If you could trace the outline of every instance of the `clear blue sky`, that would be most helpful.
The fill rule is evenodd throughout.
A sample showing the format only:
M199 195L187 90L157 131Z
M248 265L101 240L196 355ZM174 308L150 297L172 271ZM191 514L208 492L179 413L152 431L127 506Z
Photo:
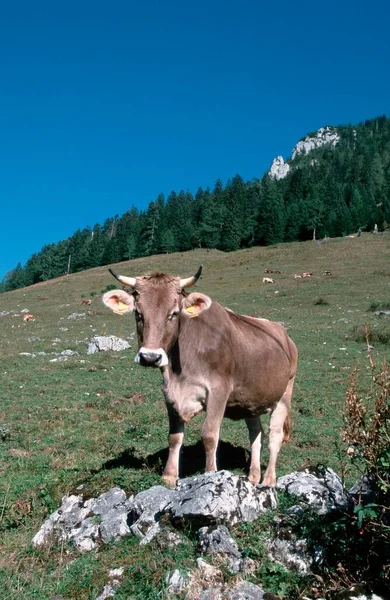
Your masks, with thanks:
M139 0L56 2L24 0L0 4L0 277L46 245L71 236L76 230L122 214L133 205L143 209L161 193L212 186L219 177L224 181L238 173L246 180L263 176L275 155L289 156L295 143L308 132L328 124L354 123L382 114L390 115L390 3L386 0L373 1L345 0L323 2L303 1L220 0L172 1Z

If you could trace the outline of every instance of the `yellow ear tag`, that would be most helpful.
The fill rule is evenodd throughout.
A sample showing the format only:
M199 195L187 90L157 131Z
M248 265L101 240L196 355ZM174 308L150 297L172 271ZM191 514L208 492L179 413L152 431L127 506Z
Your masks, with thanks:
M198 314L194 314L195 310L196 312L196 307L194 306L190 306L184 309L190 316L190 318L194 318L199 316Z
M128 305L120 301L118 301L117 308L112 311L116 314L122 315L126 312L127 312L129 308Z

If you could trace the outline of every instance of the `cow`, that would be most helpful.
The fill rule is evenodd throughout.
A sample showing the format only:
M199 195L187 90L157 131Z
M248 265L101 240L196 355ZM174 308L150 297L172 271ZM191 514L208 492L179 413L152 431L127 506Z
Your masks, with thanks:
M271 278L267 277L263 277L262 282L265 283L273 284L276 282Z
M301 275L303 274L294 274L294 278L296 279L304 277Z
M30 313L24 313L23 316L23 321L27 322L30 321L35 321L35 317Z
M303 278L309 278L313 276L313 273L311 272L304 272L302 275Z
M81 301L81 305L85 305L90 306L92 302L90 299L84 299Z
M136 277L118 275L109 269L112 275L122 284L130 288L130 292L119 289L105 292L102 302L117 314L135 312L138 346L135 362L144 367L161 369L163 380L163 389L169 418L168 459L163 472L163 480L173 488L179 476L179 455L183 441L185 424L202 411L206 412L202 430L202 438L206 455L206 471L217 471L216 454L222 418L226 417L234 420L245 419L249 434L251 453L249 481L256 485L261 480L260 455L263 433L259 415L270 412L269 462L263 478L263 485L276 486L276 464L281 445L290 440L290 405L297 365L297 348L281 324L263 319L236 314L204 294L196 291L188 294L186 290L197 282L202 270L201 266L194 276L183 279L158 272Z

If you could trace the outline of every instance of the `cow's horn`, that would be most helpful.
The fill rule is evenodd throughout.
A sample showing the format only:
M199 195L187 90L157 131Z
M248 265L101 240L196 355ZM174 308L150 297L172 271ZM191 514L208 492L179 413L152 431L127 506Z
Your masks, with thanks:
M196 274L191 277L183 279L180 280L180 285L181 289L182 289L193 286L196 283L200 276L202 271L202 265L201 265L196 273Z
M134 288L136 284L136 278L132 277L128 277L120 275L118 275L110 268L109 267L109 272L119 281L123 284L130 287Z

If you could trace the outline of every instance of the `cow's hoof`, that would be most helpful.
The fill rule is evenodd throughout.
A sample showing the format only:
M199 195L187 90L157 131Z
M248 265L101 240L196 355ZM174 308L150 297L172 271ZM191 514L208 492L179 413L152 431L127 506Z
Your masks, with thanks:
M275 487L276 485L276 479L275 477L265 476L262 482L262 485L268 487Z
M250 473L249 472L248 478L249 482L254 485L255 485L259 484L261 475L259 471L258 472Z
M177 477L173 476L164 475L162 478L165 483L171 488L175 488L176 487Z

